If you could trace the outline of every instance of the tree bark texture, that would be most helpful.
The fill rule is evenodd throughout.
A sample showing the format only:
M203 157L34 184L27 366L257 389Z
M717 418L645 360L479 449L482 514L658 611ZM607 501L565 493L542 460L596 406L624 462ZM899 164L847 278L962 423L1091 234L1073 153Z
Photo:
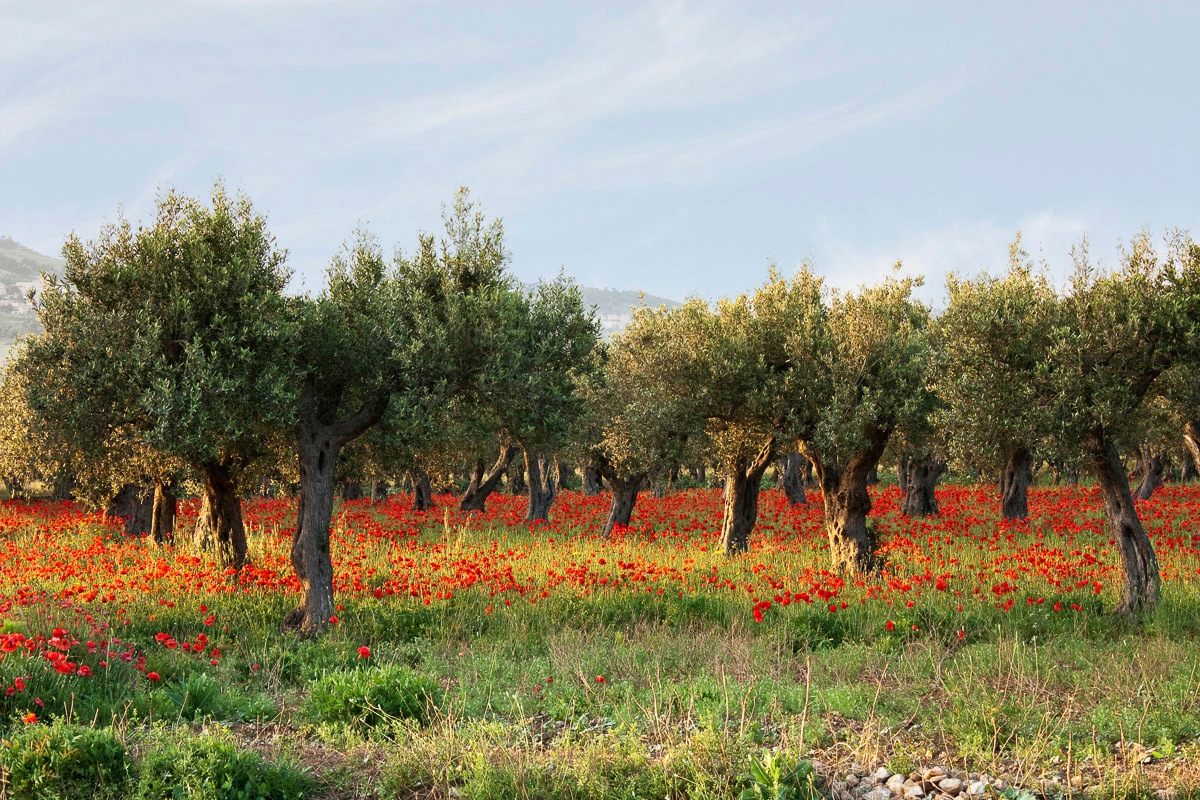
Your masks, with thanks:
M1185 423L1184 439L1184 443L1191 462L1191 469L1190 473L1193 478L1200 474L1200 420L1192 420Z
M68 474L64 475L56 476L52 488L51 499L55 501L68 501L74 499L74 491L76 483L75 479L73 475Z
M1022 446L1017 446L1009 454L1001 479L1001 505L1002 517L1007 520L1024 520L1029 518L1028 490L1032 480L1032 457L1028 449Z
M210 547L215 541L222 566L238 569L245 565L247 556L247 543L240 499L238 495L236 483L228 466L221 463L211 462L203 467L202 503L195 530L196 541L204 548Z
M1140 480L1136 493L1139 500L1149 500L1154 491L1163 484L1163 474L1165 466L1165 460L1163 454L1148 446L1144 445L1139 448L1137 459L1138 469Z
M502 444L497 460L491 469L485 473L482 462L477 462L470 485L460 501L460 510L465 512L470 511L485 512L487 499L494 490L518 453L518 448L510 444Z
M343 482L341 490L341 496L343 501L354 501L361 500L364 496L362 483L354 480Z
M613 494L609 512L601 532L603 538L609 538L617 526L628 527L636 504L638 494L647 480L647 475L643 472L624 480L613 473L606 477Z
M1075 467L1070 465L1052 466L1054 474L1055 485L1064 484L1062 485L1073 486L1078 485L1079 479L1079 474Z
M105 517L122 519L126 536L141 536L150 532L153 507L153 493L143 487L133 484L125 484L110 500L105 510Z
M304 603L285 620L285 626L297 628L302 634L311 635L323 629L334 615L333 602L333 572L330 551L329 528L332 518L336 482L334 472L341 445L320 428L309 430L299 430L299 465L301 488L296 530L293 539L291 558L294 570L301 583L304 594Z
M172 486L162 483L156 483L154 491L150 534L154 541L161 544L171 541L173 537L175 519L177 514L178 501Z
M925 517L938 515L939 511L935 490L937 482L946 470L946 463L927 457L911 457L906 459L905 468L907 474L906 481L906 490L900 509L902 514L912 517Z
M427 511L434 508L434 503L432 499L432 489L429 477L426 471L420 468L414 468L409 474L413 489L413 503L412 507L414 511Z
M554 460L554 471L556 483L556 489L560 491L569 489L568 481L569 477L573 475L573 469L569 467L556 457Z
M302 605L287 615L283 623L284 628L297 629L302 635L311 636L324 630L334 615L333 572L330 550L330 528L336 488L337 459L344 446L367 430L381 418L387 406L386 396L376 397L345 418L332 422L323 422L317 414L313 388L310 382L302 391L299 404L299 421L296 427L300 483L300 495L296 526L291 551L291 562L305 594Z
M807 504L802 467L802 463L808 460L800 453L791 453L784 460L780 480L781 487L790 504L795 507Z
M601 479L602 475L597 459L593 457L588 460L585 468L583 478L583 495L590 497L597 496L602 492L603 488Z
M1115 444L1102 428L1098 427L1091 430L1085 438L1084 446L1104 501L1107 525L1120 550L1124 577L1122 598L1116 609L1117 614L1136 615L1153 609L1160 598L1160 576L1156 554L1137 514L1124 465Z
M762 447L756 457L739 459L727 473L725 480L724 512L722 528L721 546L726 555L734 555L749 550L749 537L756 523L761 479L766 470L774 459L776 440L773 435Z
M526 469L522 462L518 462L507 471L506 478L509 494L514 496L528 493L528 484L526 478Z
M525 463L528 476L528 492L529 502L526 521L530 523L538 521L548 521L550 509L556 495L556 481L553 472L553 462L551 458L525 449Z
M907 480L907 458L901 458L897 464L896 468L898 485L899 490L902 495L906 494L908 485Z
M1181 483L1190 483L1196 481L1200 475L1197 471L1195 466L1189 456L1185 456L1180 466L1179 479Z
M380 479L373 482L371 490L371 499L372 503L379 504L387 501L389 494L389 483L385 480Z
M802 442L802 450L813 462L821 488L825 510L825 524L830 543L831 562L835 569L864 572L874 570L877 535L873 527L867 525L867 517L872 507L866 481L882 455L890 434L889 430L872 427L867 432L864 446L843 463L837 458L822 458L818 452L808 450Z

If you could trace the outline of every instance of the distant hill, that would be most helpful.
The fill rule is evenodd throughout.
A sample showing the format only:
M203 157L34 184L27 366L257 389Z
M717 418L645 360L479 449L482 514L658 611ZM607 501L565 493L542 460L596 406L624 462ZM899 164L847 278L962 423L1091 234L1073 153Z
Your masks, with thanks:
M29 289L40 287L42 271L62 275L65 263L60 259L44 255L20 244L8 236L0 236L0 365L4 362L8 352L18 336L36 332L40 329L26 298Z
M610 336L623 330L632 320L631 308L637 306L656 308L663 306L674 308L682 305L677 301L641 293L637 291L602 288L581 287L585 309L594 305L602 326L602 336Z
M24 246L7 236L0 236L0 284L7 286L17 283L39 283L41 271L62 274L64 265L62 259L44 255Z

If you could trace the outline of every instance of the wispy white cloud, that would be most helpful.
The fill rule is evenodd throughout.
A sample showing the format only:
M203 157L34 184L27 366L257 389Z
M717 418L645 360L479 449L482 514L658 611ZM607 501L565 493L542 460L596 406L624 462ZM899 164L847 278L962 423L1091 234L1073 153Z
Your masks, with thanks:
M1022 236L1022 246L1036 262L1044 266L1052 280L1061 285L1071 268L1070 249L1085 235L1092 241L1092 254L1102 261L1111 261L1117 254L1117 240L1111 237L1112 229L1103 222L1104 215L1046 210L1006 225L992 220L962 222L925 230L889 243L860 248L849 239L826 229L820 241L821 254L815 266L832 286L847 290L874 283L893 272L893 266L898 260L902 265L901 275L925 277L925 283L920 295L936 306L944 302L945 277L952 272L969 277L985 271L995 274L1007 268L1009 247L1019 230Z
M393 145L434 138L442 143L513 136L543 140L579 133L601 123L664 110L692 108L760 93L783 81L795 80L797 75L771 75L765 69L784 49L796 47L811 36L815 26L745 17L734 7L716 3L702 4L675 2L650 6L622 19L595 20L580 33L581 37L546 62L463 89L446 91L369 110L351 127L360 131L354 145L386 143ZM814 71L828 67L814 61Z
M796 156L854 131L925 110L946 100L970 81L958 76L945 81L931 82L889 97L864 96L798 117L721 132L708 136L672 142L659 141L642 146L608 152L583 160L578 169L563 176L563 183L591 185L615 182L636 183L690 182L709 177L715 171L746 164Z

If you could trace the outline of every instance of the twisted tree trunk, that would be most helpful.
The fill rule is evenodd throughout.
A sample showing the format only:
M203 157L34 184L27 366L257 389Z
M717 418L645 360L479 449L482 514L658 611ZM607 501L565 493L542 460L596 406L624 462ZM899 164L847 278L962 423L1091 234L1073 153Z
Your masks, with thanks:
M730 465L725 478L725 492L721 545L725 555L733 555L747 551L749 547L749 538L757 520L759 494L762 476L775 457L776 440L773 435L765 442L757 455L752 458L741 458Z
M298 630L302 635L311 636L324 630L334 616L333 570L330 552L330 530L336 485L337 458L346 444L365 432L381 418L388 404L387 395L372 398L351 415L331 422L321 419L317 410L312 382L308 381L302 389L299 402L299 420L295 431L297 439L300 483L300 496L296 527L291 550L291 561L304 593L304 603L285 617L282 627Z
M1091 430L1084 440L1084 447L1104 501L1107 525L1120 550L1124 577L1122 598L1115 610L1118 614L1135 615L1152 610L1157 604L1160 594L1160 575L1155 551L1137 515L1124 466L1116 446L1101 426Z
M583 480L583 494L589 497L596 496L600 494L603 488L602 483L602 473L597 458L594 456L589 458L584 471Z
M554 460L554 471L556 483L556 487L559 491L569 489L568 480L570 476L574 473L573 469L569 467L556 457Z
M153 539L156 543L165 543L172 540L175 520L177 513L178 501L171 485L160 482L155 484L150 532Z
M925 517L938 515L939 509L935 492L937 482L947 469L944 462L927 457L911 457L906 460L905 468L906 474L906 491L901 506L901 514L912 517Z
M380 479L372 482L371 497L371 501L376 504L383 503L387 501L389 494L389 483L385 480Z
M1142 500L1148 500L1152 495L1155 489L1162 485L1165 462L1163 455L1150 447L1144 445L1139 448L1137 456L1137 469L1140 476L1140 481L1135 495Z
M428 473L423 469L418 467L410 470L409 475L413 488L413 503L412 507L414 511L427 511L434 508L434 503L432 499L432 489Z
M1029 518L1028 490L1032 480L1032 457L1028 449L1022 446L1017 446L1009 454L1001 479L1002 517L1007 520L1023 520Z
M872 426L867 429L864 445L843 464L838 457L823 456L802 442L802 450L813 463L821 486L825 510L825 524L830 543L831 562L834 568L852 571L869 571L875 568L875 551L877 547L877 535L873 527L867 524L867 517L872 507L867 485L867 479L881 458L891 431Z
M141 536L150 532L153 506L153 494L141 486L126 483L110 500L105 510L105 517L122 519L126 536Z
M1184 440L1185 446L1190 457L1190 464L1191 468L1190 473L1193 479L1200 474L1200 420L1192 420L1185 423Z
M231 467L225 462L210 462L203 466L203 486L202 503L195 530L196 541L206 549L215 541L222 566L240 569L246 564L247 544L241 504Z
M1185 456L1180 466L1179 479L1181 483L1190 483L1196 481L1200 474L1198 473L1194 464L1189 456Z
M789 502L793 507L807 504L802 467L802 463L808 461L801 453L791 453L784 460L780 480L780 484Z
M511 444L502 442L497 460L491 469L484 474L483 462L477 462L470 486L464 494L460 501L460 510L465 512L470 511L485 512L486 500L495 489L508 468L517 455L518 448Z
M636 505L637 497L647 479L647 474L643 472L624 479L613 474L608 475L607 479L613 495L609 513L600 534L603 538L609 538L617 526L628 527L631 520L632 513Z
M556 495L556 482L554 478L551 459L544 455L536 454L525 448L525 462L528 475L528 490L529 502L526 521L530 523L538 521L548 521L550 508Z
M522 462L518 462L506 472L506 479L509 494L514 495L526 494L528 491L528 486L526 478L526 468Z

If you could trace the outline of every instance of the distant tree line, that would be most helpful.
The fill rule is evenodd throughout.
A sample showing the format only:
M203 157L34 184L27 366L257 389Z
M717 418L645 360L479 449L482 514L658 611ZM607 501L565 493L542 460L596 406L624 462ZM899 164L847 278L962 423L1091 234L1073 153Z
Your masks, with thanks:
M1095 477L1126 576L1118 613L1139 614L1157 603L1160 579L1153 547L1137 515L1127 469L1132 458L1140 496L1148 498L1172 462L1186 480L1200 467L1200 246L1176 232L1158 249L1146 233L1134 237L1112 270L1094 267L1081 242L1068 287L1056 289L1015 240L1003 275L949 276L947 307L937 316L914 296L920 280L891 278L853 292L830 291L807 264L787 279L774 271L756 291L710 304L694 299L677 308L636 309L631 326L607 343L574 282L562 276L526 289L511 276L502 224L485 218L464 189L443 212L444 231L419 234L414 250L387 256L372 235L356 231L332 261L319 294L288 295L286 257L249 201L217 185L207 202L169 192L160 197L154 222L136 227L122 217L87 243L73 235L64 243L65 275L47 277L35 309L45 332L22 339L0 383L0 477L14 495L36 481L58 496L74 495L127 519L128 530L171 540L178 496L193 491L203 499L194 536L236 571L249 559L240 501L256 491L295 492L300 498L291 558L305 598L284 623L306 634L320 633L334 613L330 526L336 497L386 499L390 486L407 486L418 509L431 507L434 488L456 488L463 511L482 510L501 483L529 494L528 521L548 520L556 493L579 474L586 493L612 492L602 536L629 524L641 491L666 491L685 473L704 484L711 470L725 487L721 547L732 556L749 549L765 474L771 469L793 503L807 503L806 490L821 490L832 569L861 573L878 568L869 489L883 463L895 464L909 516L938 514L936 483L950 469L995 482L1004 518L1028 518L1028 490L1038 469L1072 481L1082 471Z

